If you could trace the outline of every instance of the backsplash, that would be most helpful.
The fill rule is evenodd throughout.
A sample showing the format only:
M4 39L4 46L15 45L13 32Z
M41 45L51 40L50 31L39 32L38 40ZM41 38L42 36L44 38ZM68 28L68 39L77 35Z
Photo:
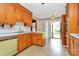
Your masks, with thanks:
M21 31L26 32L30 32L31 30L32 29L28 26L24 26L24 24L22 23L18 23L20 22L16 23L11 29L9 25L4 25L3 29L0 25L0 33L11 32L17 32Z

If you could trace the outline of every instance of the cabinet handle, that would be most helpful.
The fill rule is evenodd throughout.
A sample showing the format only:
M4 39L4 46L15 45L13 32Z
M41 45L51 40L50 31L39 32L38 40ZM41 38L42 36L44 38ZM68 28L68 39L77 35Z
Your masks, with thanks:
M25 39L28 37L23 37Z

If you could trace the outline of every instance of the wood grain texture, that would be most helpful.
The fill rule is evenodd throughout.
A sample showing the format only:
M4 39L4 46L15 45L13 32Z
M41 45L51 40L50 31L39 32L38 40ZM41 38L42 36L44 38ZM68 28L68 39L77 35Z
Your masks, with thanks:
M42 35L43 34L37 33L29 33L27 34L19 34L18 37L18 52L20 52L32 45L37 45L43 47L45 43L44 39Z
M6 24L13 25L17 23L15 22L20 22L25 23L29 26L32 26L32 12L30 12L30 11L19 4L17 3L0 3L0 24Z
M66 45L66 24L65 26L66 20L66 15L62 15L61 27L61 34L62 44L65 45Z

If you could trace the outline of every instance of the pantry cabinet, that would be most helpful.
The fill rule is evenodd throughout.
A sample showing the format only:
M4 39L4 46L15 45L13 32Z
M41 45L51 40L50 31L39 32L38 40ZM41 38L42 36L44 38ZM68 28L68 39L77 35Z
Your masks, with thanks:
M75 33L75 34L79 33L79 30L75 30L78 29L79 29L79 15L78 17L79 13L79 4L77 3L68 3L66 9L66 15L69 19L69 28L68 33Z
M62 15L61 26L61 33L62 45L66 45L66 15Z

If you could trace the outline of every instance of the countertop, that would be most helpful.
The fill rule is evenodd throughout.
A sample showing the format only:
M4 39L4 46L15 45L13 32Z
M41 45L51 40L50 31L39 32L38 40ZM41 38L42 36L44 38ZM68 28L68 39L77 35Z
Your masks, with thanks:
M23 34L32 33L45 33L43 32L36 32L38 31L34 32L30 31L32 32L25 32L27 33L22 32L20 33L16 32L4 33L0 33L0 41L2 41L8 39L17 38L18 33L19 34Z
M79 39L79 34L68 34L71 36L75 38Z

